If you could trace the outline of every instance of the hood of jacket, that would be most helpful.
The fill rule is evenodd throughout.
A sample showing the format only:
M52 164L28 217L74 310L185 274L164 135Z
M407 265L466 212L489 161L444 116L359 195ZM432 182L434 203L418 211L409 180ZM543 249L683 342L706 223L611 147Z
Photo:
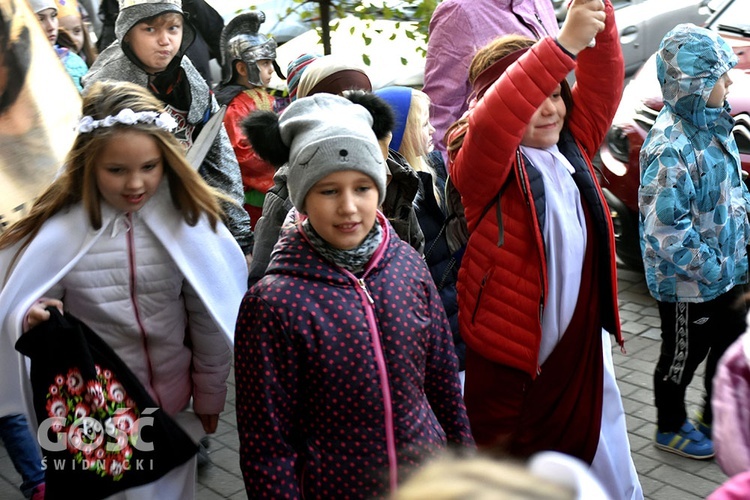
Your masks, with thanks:
M174 60L179 61L184 55L195 39L196 33L183 11L179 6L172 3L163 2L165 3L142 3L125 8L120 11L115 24L115 32L116 38L122 47L125 53L137 66L142 67L141 63L135 56L124 39L127 34L135 25L139 23L167 13L175 13L183 16L183 34L182 41L179 52L174 58L169 67L180 64Z
M672 112L700 129L705 129L716 123L722 115L726 113L725 117L729 117L730 107L726 102L722 108L708 108L707 102L715 84L722 75L737 64L738 59L729 45L715 32L687 23L678 25L663 38L656 56L657 76L660 83L665 106Z
M149 84L149 74L144 71L142 67L131 59L118 41L115 41L102 52L82 80L84 91L94 82L102 80L128 81L147 88ZM177 57L172 60L179 62L179 67L184 71L189 83L191 91L187 120L191 124L203 123L208 110L214 112L218 109L218 105L214 106L212 102L212 94L205 80L194 66L188 57Z

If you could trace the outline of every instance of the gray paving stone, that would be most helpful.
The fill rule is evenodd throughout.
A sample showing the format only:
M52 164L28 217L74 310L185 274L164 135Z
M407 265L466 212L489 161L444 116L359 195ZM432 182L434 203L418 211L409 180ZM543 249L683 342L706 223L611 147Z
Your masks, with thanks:
M643 332L649 328L648 326L638 322L629 321L631 322L625 322L621 324L621 329L622 327L623 334L637 335Z
M637 437L631 440L631 447L634 463L641 479L648 476L652 471L661 465L662 463L650 457L638 452L646 446L653 447L651 440L647 440L643 438ZM636 445L639 447L636 449Z
M665 487L664 483L654 478L644 475L639 472L640 476L640 480L644 495L645 499L654 499L656 494Z
M642 388L638 388L627 396L632 399L642 402L642 403L652 405L654 400L653 397L653 391Z
M641 335L646 338L657 341L661 341L661 330L658 328L649 327L648 329L644 331Z
M667 484L651 495L646 498L656 500L703 500L705 497L695 495Z
M700 498L704 498L714 491L718 485L712 481L708 481L698 475L686 472L678 467L667 465L662 465L650 473L654 477L658 477L666 483L682 490L687 493L696 495Z

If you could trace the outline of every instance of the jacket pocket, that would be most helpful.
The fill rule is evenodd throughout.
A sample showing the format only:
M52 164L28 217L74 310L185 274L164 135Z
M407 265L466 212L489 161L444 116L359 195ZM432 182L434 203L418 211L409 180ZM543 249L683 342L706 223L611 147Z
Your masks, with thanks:
M475 319L480 307L486 285L491 281L492 276L494 272L494 268L491 269L485 273L480 284L479 289L477 293L477 299L472 314L471 323L474 324L475 323Z

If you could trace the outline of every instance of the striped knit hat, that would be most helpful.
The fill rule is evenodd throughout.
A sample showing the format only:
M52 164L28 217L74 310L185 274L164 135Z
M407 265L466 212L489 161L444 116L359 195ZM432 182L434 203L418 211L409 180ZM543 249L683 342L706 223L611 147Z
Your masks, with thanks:
M290 100L295 101L297 94L297 87L303 72L308 65L320 56L316 54L307 53L303 53L295 59L289 62L287 69L287 84Z

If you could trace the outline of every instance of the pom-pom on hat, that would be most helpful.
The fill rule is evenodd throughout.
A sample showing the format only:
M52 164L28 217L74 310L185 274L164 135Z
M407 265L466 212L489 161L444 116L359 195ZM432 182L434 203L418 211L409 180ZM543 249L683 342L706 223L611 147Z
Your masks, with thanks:
M54 0L29 0L29 5L35 14L47 9L51 8L56 10L58 9L57 5Z
M391 107L394 113L395 120L395 124L392 132L393 136L389 146L393 150L399 151L403 139L412 99L412 89L408 87L398 86L391 86L376 90L374 93L386 101Z
M290 104L279 118L279 130L282 142L289 147L289 152L287 184L291 201L298 210L304 213L304 200L309 190L320 180L332 173L347 170L359 171L371 177L379 190L379 205L384 201L386 190L386 168L380 148L372 128L373 117L367 109L342 97L330 94L319 94L298 99Z

